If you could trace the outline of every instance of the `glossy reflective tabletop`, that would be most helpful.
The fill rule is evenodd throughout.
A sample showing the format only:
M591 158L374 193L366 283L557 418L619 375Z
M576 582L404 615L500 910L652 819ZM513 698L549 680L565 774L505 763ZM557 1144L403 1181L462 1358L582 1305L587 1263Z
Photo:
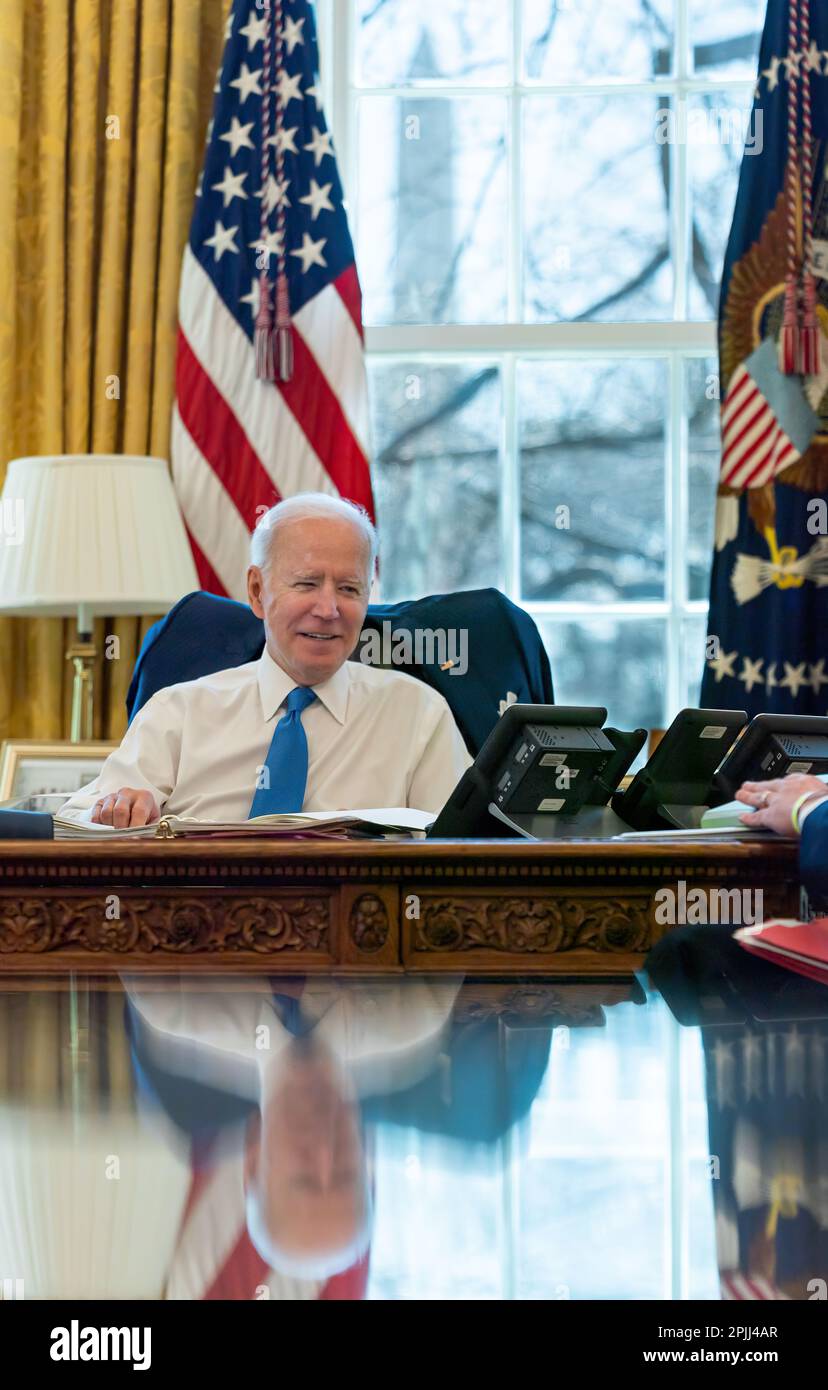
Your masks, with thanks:
M692 946L665 952L652 977L622 981L464 982L463 977L379 980L38 979L0 979L0 1270L5 1298L490 1300L811 1299L828 1276L828 1123L826 1119L828 992L775 971L772 984L719 963L699 969Z

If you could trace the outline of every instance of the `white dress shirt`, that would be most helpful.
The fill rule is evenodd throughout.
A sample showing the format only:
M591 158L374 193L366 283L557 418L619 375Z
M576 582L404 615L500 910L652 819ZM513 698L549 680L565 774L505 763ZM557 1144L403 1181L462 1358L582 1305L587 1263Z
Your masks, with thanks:
M109 755L98 777L75 793L61 809L61 814L88 821L95 801L124 787L151 790L162 812L205 820L244 821L248 816L261 770L265 764L276 724L296 683L264 650L260 660L159 690L136 714L119 747ZM301 715L308 742L309 767L303 810L331 811L384 807L409 807L437 813L444 805L471 760L444 697L422 682L406 674L348 661L329 679L313 687L317 697Z
M450 975L441 980L407 978L393 982L308 979L298 1002L304 1027L331 1052L359 1097L391 1093L414 1085L433 1069L443 1048L462 977ZM170 1073L259 1102L264 1071L279 1063L292 1038L275 1011L270 981L251 981L246 993L214 990L207 994L161 990L147 991L137 977L122 979L130 999L148 1027L144 1043L155 1064Z

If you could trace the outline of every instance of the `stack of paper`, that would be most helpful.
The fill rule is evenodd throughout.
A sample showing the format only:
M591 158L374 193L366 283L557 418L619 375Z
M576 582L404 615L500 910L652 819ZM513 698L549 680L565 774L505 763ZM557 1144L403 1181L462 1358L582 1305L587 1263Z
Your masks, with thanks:
M423 834L435 818L434 813L408 808L371 808L352 811L287 813L259 816L243 822L219 822L164 814L159 821L146 826L119 829L60 816L54 816L55 839L105 839L110 837L153 838L261 837L287 839L330 839L373 838L393 836L411 838Z

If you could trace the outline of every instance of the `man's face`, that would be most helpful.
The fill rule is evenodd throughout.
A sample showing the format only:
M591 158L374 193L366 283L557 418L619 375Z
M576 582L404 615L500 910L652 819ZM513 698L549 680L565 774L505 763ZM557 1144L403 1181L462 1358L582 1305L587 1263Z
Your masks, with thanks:
M277 1085L264 1096L259 1131L247 1156L246 1168L249 1176L255 1175L264 1199L263 1204L268 1230L281 1247L295 1255L311 1255L341 1247L353 1239L365 1215L366 1191L366 1160L358 1107L351 1095L343 1094L343 1080L333 1060L321 1048L294 1045L289 1058L281 1067Z
M264 621L268 655L300 685L309 686L325 681L341 667L356 647L365 618L370 587L369 546L356 525L342 518L314 518L284 522L280 527L269 570L265 573L255 566L248 567L248 597L253 612Z

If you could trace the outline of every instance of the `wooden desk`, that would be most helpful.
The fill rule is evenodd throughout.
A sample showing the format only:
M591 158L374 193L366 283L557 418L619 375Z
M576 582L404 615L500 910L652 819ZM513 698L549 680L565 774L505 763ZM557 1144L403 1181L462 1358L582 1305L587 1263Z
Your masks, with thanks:
M279 845L265 841L124 841L111 843L0 842L0 974L41 975L73 971L97 975L129 970L195 974L462 972L469 976L550 975L602 976L624 974L640 966L648 949L668 928L656 921L656 891L685 881L687 889L762 890L764 914L798 914L797 845L778 841L653 843L566 841L545 844L520 841L300 842Z

